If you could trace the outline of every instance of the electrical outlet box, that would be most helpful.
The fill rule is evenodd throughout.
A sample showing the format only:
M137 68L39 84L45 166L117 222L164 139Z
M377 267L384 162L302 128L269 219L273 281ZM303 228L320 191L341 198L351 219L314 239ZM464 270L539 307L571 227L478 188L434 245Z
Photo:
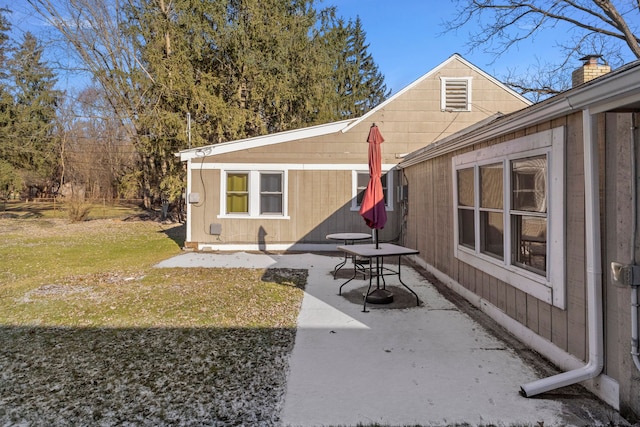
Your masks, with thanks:
M623 287L632 286L640 286L640 266L634 265L626 265L621 263L615 262L611 262L611 276L613 283L617 286Z
M217 236L221 235L222 231L222 224L220 223L211 223L210 226L210 234L213 235L217 235Z
M198 193L189 193L189 200L188 198L189 203L199 203L200 201L200 194Z

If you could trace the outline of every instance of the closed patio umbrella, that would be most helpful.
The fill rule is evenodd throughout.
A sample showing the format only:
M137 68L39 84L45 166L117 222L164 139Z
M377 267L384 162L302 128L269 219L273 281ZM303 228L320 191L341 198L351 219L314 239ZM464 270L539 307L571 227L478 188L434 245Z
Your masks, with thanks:
M378 235L377 230L384 228L387 220L385 201L381 180L381 144L385 141L375 123L371 127L367 141L369 145L368 150L369 173L370 177L364 195L359 212L364 219L367 226L374 230L374 238L377 248L378 244Z
M368 138L368 151L369 173L370 177L366 188L359 212L364 219L366 224L372 229L374 234L375 248L379 249L378 230L385 226L387 219L385 200L381 180L381 144L385 141L375 123L371 126ZM375 273L377 286L375 290L367 294L365 298L369 302L379 304L385 304L393 301L393 294L385 288L380 288L380 278L382 275L382 269L378 257L376 257L376 268Z

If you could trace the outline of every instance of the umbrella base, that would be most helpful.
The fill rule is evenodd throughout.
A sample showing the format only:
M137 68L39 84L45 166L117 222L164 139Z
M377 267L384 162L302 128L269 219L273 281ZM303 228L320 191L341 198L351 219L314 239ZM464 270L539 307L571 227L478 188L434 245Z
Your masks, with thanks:
M393 302L394 298L393 293L388 290L379 288L371 292L366 296L366 302L374 304L388 304Z

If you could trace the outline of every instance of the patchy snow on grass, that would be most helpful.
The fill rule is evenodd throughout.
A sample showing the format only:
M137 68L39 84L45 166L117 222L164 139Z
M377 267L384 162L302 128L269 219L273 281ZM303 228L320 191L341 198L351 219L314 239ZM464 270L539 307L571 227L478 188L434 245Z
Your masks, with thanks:
M211 328L189 329L96 329L17 327L0 327L0 420L0 425L137 425L148 426L171 425L205 425L218 426L237 425L266 426L277 425L284 395L289 356L295 336L295 329L221 329Z
M4 322L0 327L0 426L105 426L124 425L147 426L184 425L211 426L278 426L285 392L289 358L295 340L295 323L307 277L307 270L195 269L186 274L181 268L128 276L116 273L69 276L58 283L45 283L12 299L20 310L23 323ZM116 306L125 306L127 310L115 311Z

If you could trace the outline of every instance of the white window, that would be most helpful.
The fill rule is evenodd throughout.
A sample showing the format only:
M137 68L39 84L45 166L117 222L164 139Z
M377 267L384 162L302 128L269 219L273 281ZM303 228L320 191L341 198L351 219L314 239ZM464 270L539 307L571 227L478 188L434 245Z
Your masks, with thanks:
M455 220L454 224L455 254L457 258L548 303L565 308L564 269L564 128L557 128L458 156L453 159L454 204Z
M441 111L471 111L472 100L471 99L471 86L472 78L470 77L457 78L441 77Z
M260 174L260 214L281 215L283 214L283 172L265 172Z
M224 171L223 174L221 198L221 210L220 217L271 217L282 218L286 216L286 173L282 171L263 171L254 170L250 171Z
M363 200L365 191L370 178L368 171L353 171L352 181L353 179L352 196L352 205L351 210L359 210ZM389 211L393 210L392 199L392 195L389 189L393 188L393 174L389 171L382 171L381 181L385 202L386 210Z

